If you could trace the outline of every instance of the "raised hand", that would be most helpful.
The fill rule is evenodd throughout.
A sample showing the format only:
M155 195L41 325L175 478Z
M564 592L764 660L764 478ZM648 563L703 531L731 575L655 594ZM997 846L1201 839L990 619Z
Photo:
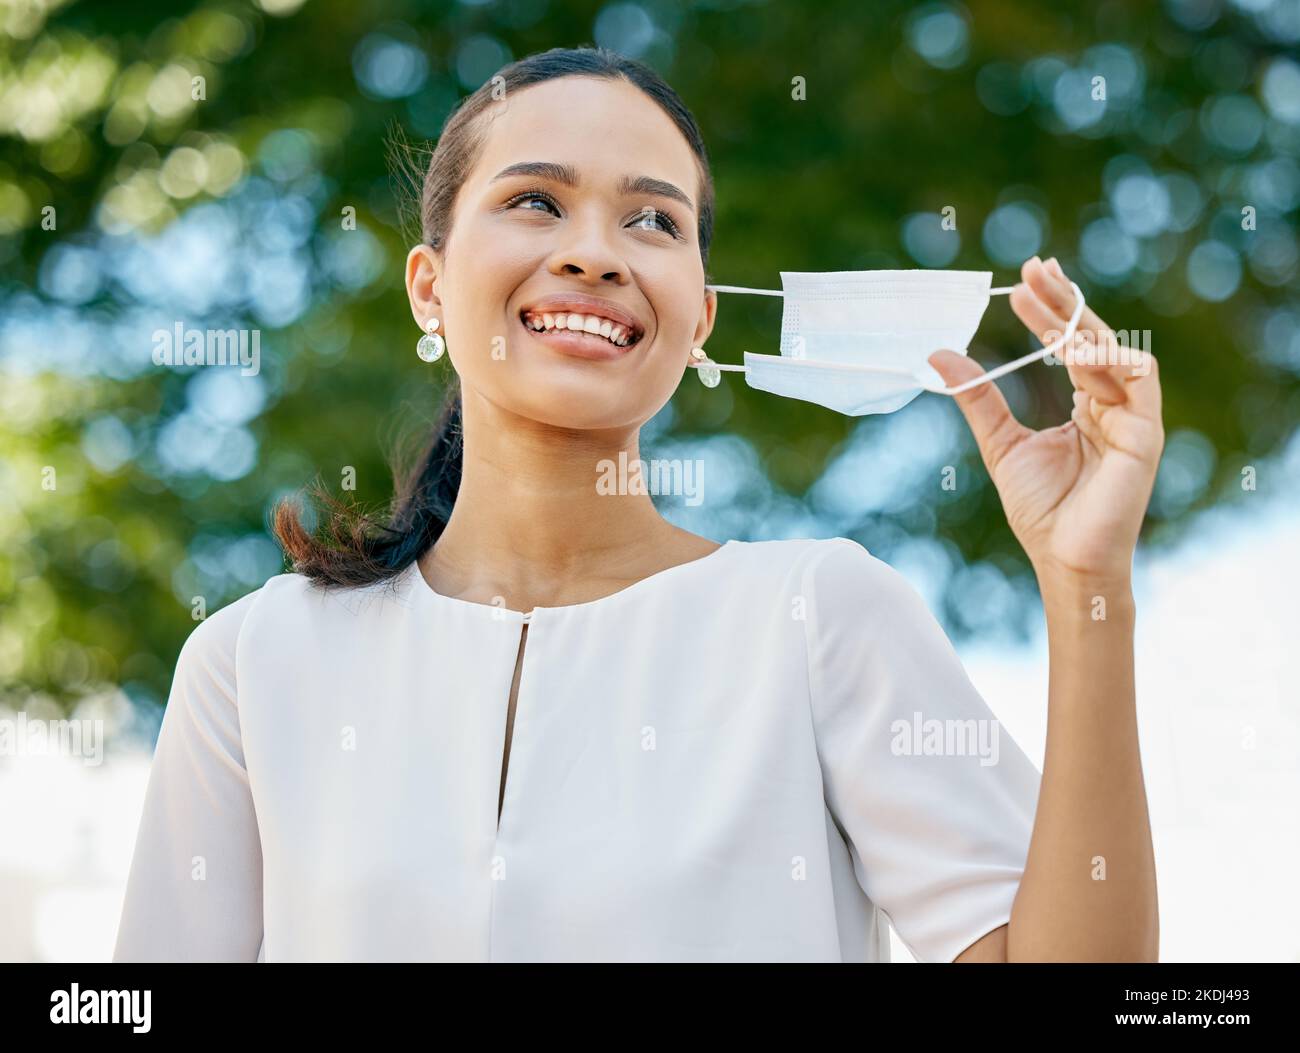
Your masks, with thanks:
M1131 349L1116 363L1104 351L1115 346L1112 330L1085 306L1075 343L1060 351L1075 389L1071 420L1038 432L1016 421L994 380L954 396L972 431L1012 529L1041 577L1046 572L1106 580L1126 580L1164 443L1158 370L1153 355ZM1034 257L1022 266L1022 280L1009 297L1016 314L1044 344L1063 333L1076 299L1058 262ZM952 351L938 351L928 359L950 387L983 374L978 363ZM1100 355L1079 354L1090 346L1102 350Z

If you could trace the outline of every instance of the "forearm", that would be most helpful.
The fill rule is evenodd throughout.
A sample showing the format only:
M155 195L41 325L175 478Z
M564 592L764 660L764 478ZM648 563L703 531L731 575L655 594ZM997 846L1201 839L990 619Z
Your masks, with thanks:
M1135 705L1133 638L1135 611L1128 577L1103 581L1040 573L1039 581L1047 618L1050 661L1048 723L1043 777L1028 858L1008 928L1007 956L1009 961L1155 961L1158 955L1158 915L1154 857L1140 756Z

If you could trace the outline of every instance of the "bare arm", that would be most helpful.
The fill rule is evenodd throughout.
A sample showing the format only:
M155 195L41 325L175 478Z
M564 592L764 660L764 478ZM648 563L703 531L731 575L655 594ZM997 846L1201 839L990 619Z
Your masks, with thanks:
M1133 668L1134 605L1128 582L1040 581L1047 616L1050 660L1048 731L1042 784L1029 853L1009 925L989 933L957 957L956 961L1154 961L1158 960L1158 923L1155 863L1138 743Z
M1000 496L1009 524L1035 567L1047 621L1049 654L1048 731L1043 774L1031 842L1009 923L968 947L955 961L1155 961L1158 956L1158 918L1154 855L1139 752L1134 681L1132 558L1164 444L1157 363L1147 351L1119 353L1112 330L1086 307L1078 330L1083 341L1063 350L1074 391L1072 419L1057 427L1034 432L1014 419L994 383L980 384L956 396ZM1034 258L1025 264L1010 301L1019 318L1045 342L1062 331L1076 298L1058 263ZM938 352L930 361L950 385L982 374L980 366L951 352Z

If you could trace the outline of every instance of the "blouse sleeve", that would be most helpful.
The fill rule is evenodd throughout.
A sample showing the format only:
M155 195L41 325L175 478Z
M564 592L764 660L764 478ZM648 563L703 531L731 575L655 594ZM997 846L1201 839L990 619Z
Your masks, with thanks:
M262 850L241 742L234 654L244 616L256 591L210 615L191 632L180 652L151 767L113 955L114 962L259 961L262 939Z
M972 684L946 635L914 588L899 573L850 539L834 538L806 568L803 576L812 714L827 804L848 845L859 884L919 962L949 962L982 936L1008 922L1027 857L1041 775L1000 723Z

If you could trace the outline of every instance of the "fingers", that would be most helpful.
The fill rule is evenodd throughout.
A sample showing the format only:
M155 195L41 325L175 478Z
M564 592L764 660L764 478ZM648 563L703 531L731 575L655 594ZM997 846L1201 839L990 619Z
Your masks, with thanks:
M1042 268L1049 276L1048 286L1053 290L1054 302L1059 304L1064 297L1064 306L1060 308L1060 313L1067 318L1072 314L1076 304L1076 298L1069 279L1054 256L1042 264ZM1094 310L1086 304L1079 321L1080 328L1092 330L1109 330L1109 326L1101 320Z
M1157 361L1151 352L1142 352L1137 364L1129 366L1122 371L1121 383L1124 389L1128 406L1137 414L1152 421L1161 423L1161 394Z
M1015 287L1011 295L1012 305L1017 314L1045 345L1060 338L1064 333L1076 304L1075 294L1058 262L1053 258L1045 263L1035 255L1022 266L1023 282ZM1065 361L1073 384L1104 404L1121 404L1129 397L1122 384L1127 368L1106 354L1094 355L1076 353L1090 345L1103 349L1114 346L1114 335L1095 313L1085 306L1080 318L1075 340L1058 351L1058 356Z
M1066 322L1073 312L1076 305L1076 297L1067 277L1054 257L1044 262L1035 257L1022 267L1022 277L1036 294L1062 322ZM1094 323L1101 324L1094 313L1090 316ZM1085 316L1081 315L1080 325L1086 324ZM1084 315L1090 310L1085 304Z
M1037 257L1033 257L1022 266L1022 283L1017 285L1011 295L1013 306L1018 304L1025 309L1025 313L1017 312L1040 340L1045 344L1061 338L1076 307L1076 294L1055 257L1045 263ZM1086 304L1078 322L1078 331L1097 333L1111 330Z
M1122 405L1148 420L1160 423L1161 399L1157 362L1149 351L1133 349L1131 354L1111 354L1118 346L1115 334L1090 307L1084 306L1074 342L1060 352L1076 390L1087 396L1082 405L1091 406L1094 419L1104 407ZM1067 277L1055 257L1044 262L1035 256L1021 267L1023 282L1015 287L1011 295L1012 306L1023 322L1046 344L1062 335L1074 308L1075 298Z
M1029 330L1045 345L1064 332L1067 321L1059 317L1038 295L1028 283L1022 282L1015 285L1009 297L1012 309Z
M1062 336L1076 307L1076 296L1068 278L1054 256L1045 262L1036 257L1022 268L1022 276L1026 268L1030 269L1028 284L1041 301L1047 305L1058 322L1059 327L1052 339ZM1099 345L1108 337L1113 337L1113 331L1086 303L1080 317L1076 331L1086 334ZM1030 268L1030 263L1037 263L1036 267Z
M1095 453L1105 449L1106 444L1099 423L1094 415L1092 404L1092 396L1085 391L1075 389L1073 396L1073 408L1071 418Z
M969 425L987 469L992 475L997 465L1010 449L1025 436L1033 432L1014 418L1000 390L990 381L953 396ZM928 361L943 378L946 385L952 387L982 375L986 371L966 356L950 350L941 350L930 356Z

